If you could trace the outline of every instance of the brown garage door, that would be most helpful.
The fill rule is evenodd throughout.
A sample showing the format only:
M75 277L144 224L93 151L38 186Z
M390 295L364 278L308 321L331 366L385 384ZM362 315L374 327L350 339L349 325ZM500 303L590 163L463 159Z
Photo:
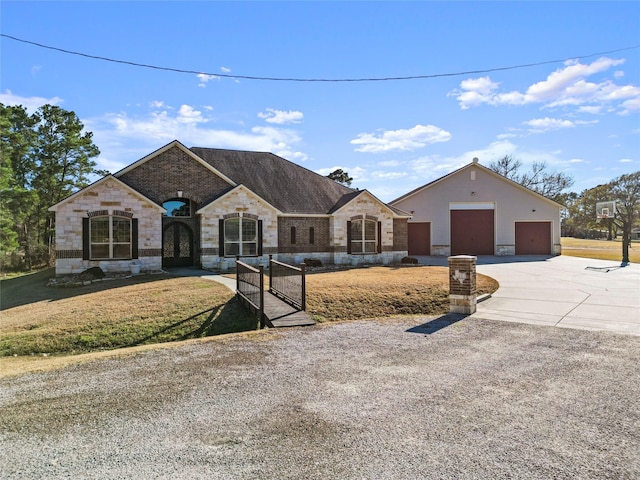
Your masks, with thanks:
M494 255L494 210L485 209L487 210L450 210L451 236L451 255Z
M551 255L551 222L515 222L515 251L516 255Z
M408 255L430 255L430 222L417 222L415 223L408 223Z

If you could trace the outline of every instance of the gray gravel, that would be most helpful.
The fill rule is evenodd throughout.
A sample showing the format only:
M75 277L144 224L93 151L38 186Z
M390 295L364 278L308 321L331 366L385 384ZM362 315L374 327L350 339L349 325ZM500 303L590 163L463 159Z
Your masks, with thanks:
M424 318L351 323L261 333L252 338L237 337L145 352L130 357L101 360L44 374L32 374L0 380L0 477L7 479L111 479L115 478L226 479L406 479L429 478L640 479L640 337L469 319L446 326L446 322L417 327Z

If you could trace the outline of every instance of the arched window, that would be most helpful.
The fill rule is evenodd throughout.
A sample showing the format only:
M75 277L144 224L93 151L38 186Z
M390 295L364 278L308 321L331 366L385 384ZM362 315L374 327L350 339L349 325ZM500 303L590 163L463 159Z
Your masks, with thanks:
M89 220L90 236L90 248L89 255L91 259L128 259L132 258L132 219L129 217L113 215L100 215L91 217Z
M252 218L242 217L229 218L224 220L224 256L253 256L258 255L258 221Z
M166 211L165 216L170 217L191 217L191 207L189 199L176 198L164 202L163 207Z
M351 253L355 254L370 253L377 253L377 239L378 222L370 219L358 219L350 221L350 229Z

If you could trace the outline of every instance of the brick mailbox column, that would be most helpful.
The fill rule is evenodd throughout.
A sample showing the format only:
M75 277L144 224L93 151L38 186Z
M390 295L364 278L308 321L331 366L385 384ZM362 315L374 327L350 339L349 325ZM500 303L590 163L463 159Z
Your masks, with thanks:
M459 255L449 257L450 301L450 313L471 314L476 311L477 298L476 281L476 266L477 256Z

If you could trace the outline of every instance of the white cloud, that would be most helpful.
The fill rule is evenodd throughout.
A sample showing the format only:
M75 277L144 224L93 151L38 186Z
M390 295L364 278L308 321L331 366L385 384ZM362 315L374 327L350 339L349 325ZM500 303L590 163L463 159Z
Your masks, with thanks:
M294 131L274 126L256 126L248 130L235 131L211 128L206 108L201 111L189 105L183 104L177 110L163 104L164 109L151 109L143 115L133 116L126 113L113 113L84 121L86 128L94 133L94 140L101 150L101 154L97 159L98 167L114 172L133 162L166 143L176 139L188 146L194 146L271 152L293 161L306 161L307 155L296 147L301 141L300 136Z
M635 162L631 159L629 159L623 158L625 159L620 159L619 162L622 163L631 163Z
M589 64L582 64L575 60L565 62L564 66L551 73L546 79L532 84L523 92L518 91L504 92L499 91L500 84L487 77L463 80L458 88L447 95L456 97L462 110L484 104L493 105L516 105L541 104L547 108L566 106L581 106L588 113L597 113L606 105L615 110L619 108L622 115L638 108L637 104L640 100L640 87L629 85L618 85L610 80L595 82L586 81L588 77L605 72L615 66L622 64L625 60L602 57ZM615 71L612 77L621 78L620 71Z
M153 108L161 108L165 107L165 105L163 101L159 101L155 100L151 102L150 103L150 107Z
M627 115L633 112L640 111L640 96L637 98L635 98L624 101L622 104L623 109L618 113L621 115Z
M202 73L196 75L199 80L198 86L202 88L206 87L209 81L216 79L217 79L221 78L215 75L210 75Z
M32 113L45 104L56 105L63 103L63 99L56 97L47 98L34 96L32 97L22 97L22 96L13 94L10 90L6 90L5 93L0 93L0 103L1 103L7 106L16 106L21 105L26 109L28 113Z
M373 153L393 151L410 151L425 147L430 144L449 141L451 137L450 133L438 127L431 125L417 125L410 129L405 129L385 131L374 133L362 133L349 143L359 146L355 150L359 152L366 152Z
M595 114L599 114L602 110L603 106L583 106L579 107L578 112L583 113Z
M231 73L231 69L227 67L224 67L224 66L220 68L221 72L222 72L226 74Z
M177 120L182 123L190 124L201 123L206 123L208 120L203 117L201 112L188 105L182 104L178 112Z
M297 124L302 122L304 116L302 112L298 111L284 111L271 108L266 108L266 113L261 112L256 115L260 118L265 119L266 122L280 125L287 124Z
M575 123L568 120L564 120L545 117L546 118L533 119L522 123L531 127L529 130L530 133L543 133L548 131L575 127Z

